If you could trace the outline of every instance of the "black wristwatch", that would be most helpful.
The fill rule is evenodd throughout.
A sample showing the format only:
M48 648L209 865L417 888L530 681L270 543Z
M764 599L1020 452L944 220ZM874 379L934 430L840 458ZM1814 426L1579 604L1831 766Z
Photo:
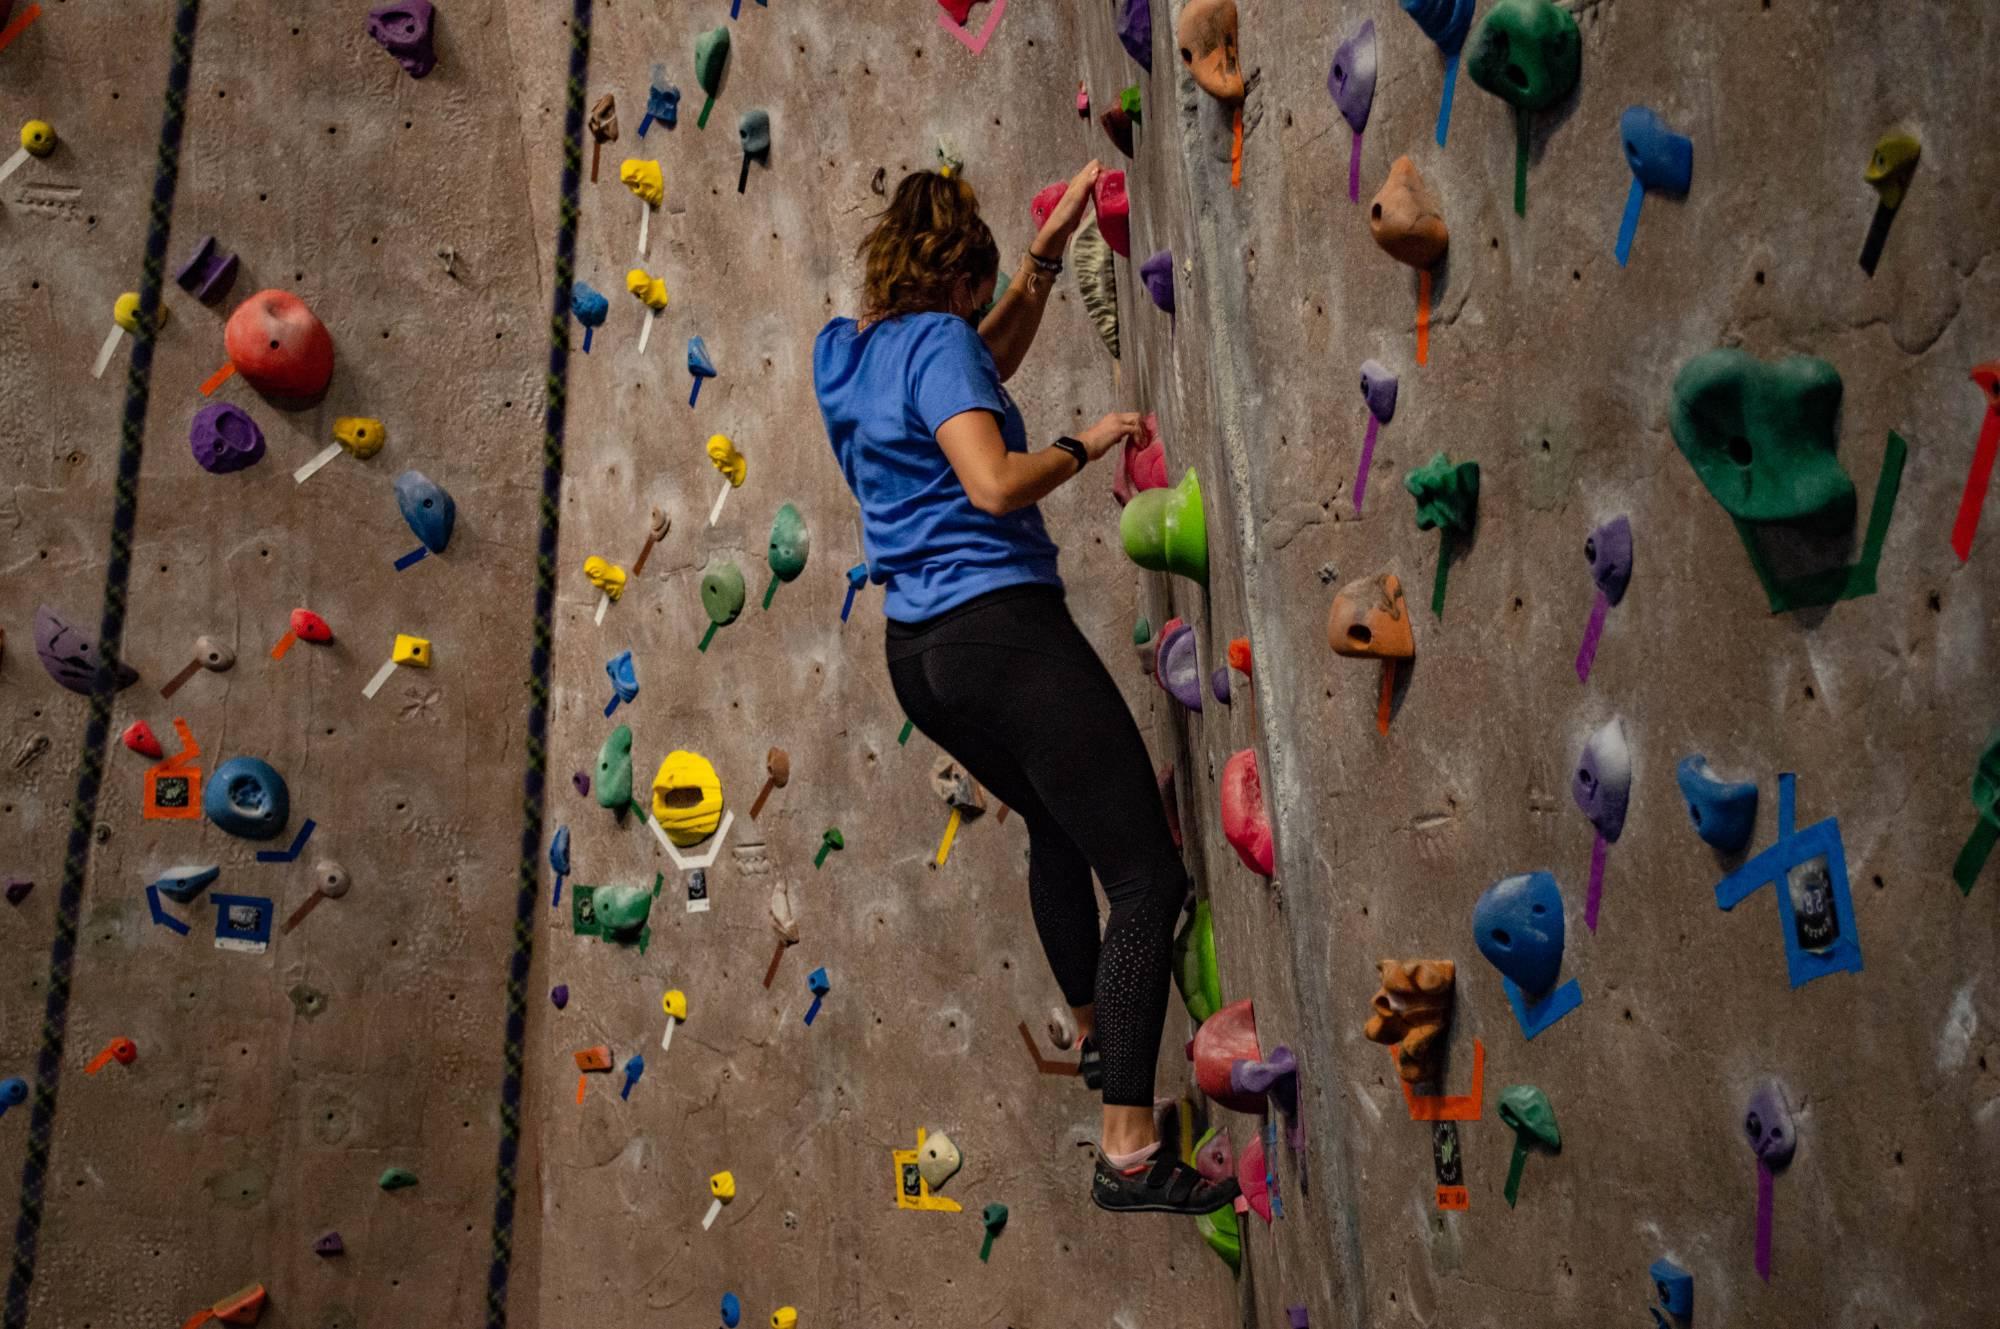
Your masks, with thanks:
M1063 436L1054 441L1051 446L1069 455L1076 461L1079 472L1087 466L1089 455L1083 444L1071 437Z

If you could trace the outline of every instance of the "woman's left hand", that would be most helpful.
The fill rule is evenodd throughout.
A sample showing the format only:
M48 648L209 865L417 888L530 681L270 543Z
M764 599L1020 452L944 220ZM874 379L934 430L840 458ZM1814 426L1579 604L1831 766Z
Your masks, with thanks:
M1103 168L1099 160L1093 159L1072 177L1064 194L1050 212L1030 249L1044 258L1059 258L1070 237L1080 224Z

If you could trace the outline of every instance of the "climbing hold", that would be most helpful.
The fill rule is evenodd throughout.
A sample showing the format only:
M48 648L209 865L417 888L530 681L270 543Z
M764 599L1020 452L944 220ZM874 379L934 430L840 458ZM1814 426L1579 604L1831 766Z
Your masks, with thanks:
M1211 905L1207 899L1197 899L1174 941L1174 979L1189 1014L1198 1023L1212 1015L1222 1005L1216 964Z
M620 165L619 180L650 209L662 206L664 199L664 179L660 162L656 160L629 158Z
M245 839L268 840L281 834L289 818L289 791L283 779L269 764L255 757L234 757L222 763L207 780L203 795L203 812L209 820L226 833Z
M583 570L589 583L614 602L621 598L627 582L627 574L625 569L598 556L586 557Z
M628 648L606 662L606 672L613 689L613 699L606 707L604 713L607 717L614 713L618 705L629 703L637 698L639 687L632 653Z
M570 992L567 984L557 984L550 990L550 1000L557 1010L565 1009L569 1001Z
M798 1312L794 1308L788 1306L780 1308L773 1312L770 1321L770 1329L796 1329L799 1321Z
M1405 487L1416 501L1418 530L1440 529L1448 534L1469 534L1475 521L1481 469L1476 462L1451 463L1447 453L1439 452L1425 466L1411 472L1405 477Z
M121 733L121 740L128 749L154 759L158 759L164 756L162 745L148 724L142 720L136 720Z
M1632 776L1630 752L1620 720L1614 717L1591 735L1573 773L1572 794L1576 804L1606 841L1614 842L1621 836L1626 817Z
M1229 1206L1224 1206L1209 1213L1196 1216L1197 1230L1211 1249L1235 1272L1241 1272L1241 1226L1235 1210Z
M1181 60L1198 86L1224 104L1241 103L1247 94L1238 52L1238 14L1235 0L1188 0L1179 13L1176 35Z
M24 123L19 136L22 150L37 158L45 158L52 154L58 142L55 129L48 121L31 119Z
M1247 678L1253 675L1253 657L1249 639L1245 637L1232 638L1228 644L1227 656L1230 667Z
M994 1242L1004 1229L1008 1221L1009 1213L1007 1206L997 1202L987 1204L982 1212L982 1218L985 1234L980 1251L980 1258L983 1263L988 1260Z
M1135 493L1165 487L1167 483L1163 441L1159 435L1157 415L1149 414L1142 418L1139 438L1127 440L1123 447L1112 487L1115 500L1122 507L1128 504Z
M572 314L585 329L583 350L586 354L590 351L595 330L605 322L609 312L609 298L587 282L579 280L573 285L571 301Z
M430 0L401 0L370 10L366 21L366 32L395 58L400 66L413 78L422 79L432 71L436 63L434 44L434 7Z
M1380 985L1371 1002L1371 1015L1363 1030L1367 1040L1395 1048L1399 1079L1410 1085L1438 1083L1455 996L1455 964L1448 960L1415 960L1404 962L1384 958L1378 962Z
M1153 29L1150 0L1119 0L1119 6L1114 19L1114 29L1120 43L1129 55L1150 74L1152 66L1152 49Z
M329 899L341 899L349 892L351 884L347 871L336 860L322 859L314 864L315 891Z
M1246 998L1221 1007L1198 1027L1190 1047L1198 1087L1204 1095L1221 1106L1247 1114L1262 1113L1265 1101L1262 1093L1240 1092L1232 1087L1231 1068L1238 1061L1260 1062L1264 1059L1258 1045L1253 1003Z
M1717 777L1705 756L1695 753L1682 759L1676 767L1676 778L1690 818L1697 832L1704 841L1726 852L1736 852L1747 845L1753 832L1758 798L1758 785L1754 782L1726 782Z
M1234 753L1225 764L1220 781L1221 819L1225 837L1246 867L1267 879L1274 874L1274 851L1272 829L1264 801L1257 758L1254 748Z
M1071 240L1070 260L1086 312L1114 360L1119 358L1120 344L1116 275L1112 250L1093 215L1082 223Z
M607 92L592 105L586 124L593 138L591 177L593 183L597 182L602 146L607 141L615 142L619 136L619 125L615 95Z
M1554 877L1544 871L1507 877L1487 888L1476 902L1473 917L1474 940L1482 953L1503 974L1503 987L1524 1036L1531 1039L1581 1004L1581 985L1574 979L1558 988L1565 938L1565 919L1561 894Z
M1195 634L1190 626L1183 624L1162 633L1157 652L1156 678L1160 685L1183 706L1198 713L1203 709L1203 683L1200 670Z
M1215 1128L1210 1128L1192 1150L1192 1162L1199 1174L1210 1181L1220 1181L1234 1175L1235 1161L1229 1137Z
M430 640L397 632L392 643L392 663L400 665L406 664L418 668L429 668L431 660L431 645Z
M1692 1319L1694 1291L1692 1274L1671 1260L1664 1257L1653 1262L1648 1270L1659 1309L1664 1310L1679 1325L1684 1325Z
M1370 204L1370 231L1378 246L1399 261L1419 269L1432 269L1447 253L1449 233L1442 215L1439 199L1406 155L1395 159L1386 182Z
M231 366L260 394L283 399L308 400L321 396L330 381L334 365L334 347L329 331L298 296L273 288L251 296L231 314L225 326L225 349Z
M65 622L46 604L37 608L35 623L36 652L46 671L62 687L85 696L91 694L101 659L95 645L78 630ZM120 661L113 674L114 689L121 690L138 681L139 673Z
M138 292L124 292L114 301L114 322L121 330L135 335L140 331L139 316L140 298ZM165 324L169 315L168 307L163 303L159 307L156 326Z
M323 1257L338 1256L344 1254L344 1242L338 1231L330 1231L314 1240L313 1249L316 1254Z
M1176 574L1206 586L1208 575L1208 545L1200 485L1196 471L1190 468L1176 486L1139 492L1124 508L1119 525L1121 541L1128 557L1141 568Z
M455 526L455 502L444 489L419 471L409 470L399 475L394 483L395 496L401 513L412 531L431 553L442 553L447 548Z
M1121 171L1107 171L1100 174L1093 191L1094 210L1099 229L1113 252L1121 257L1130 257L1129 216L1130 207L1125 173Z
M719 89L730 51L730 36L727 26L719 26L700 35L695 42L695 66L697 83L707 96L697 122L698 128L705 128Z
M1351 657L1396 660L1412 658L1415 652L1412 625L1399 579L1391 572L1349 582L1336 596L1329 616L1328 641L1335 654Z
M1629 582L1632 570L1633 548L1631 526L1628 516L1620 515L1597 527L1586 540L1583 553L1590 564L1593 581L1608 603L1614 606L1620 602Z
M197 636L195 643L194 663L201 668L214 672L225 672L233 667L236 658L233 650L207 635Z
M703 380L715 377L717 373L716 368L706 349L705 342L700 335L690 337L687 345L686 366L692 378L692 386L689 404L695 406Z
M1745 1111L1744 1125L1747 1141L1761 1166L1772 1172L1782 1171L1792 1161L1797 1145L1795 1124L1782 1087L1773 1080L1764 1080L1754 1091Z
M205 304L213 303L226 296L238 273L239 261L237 254L220 250L214 235L208 235L201 238L192 254L175 272L176 284Z
M291 631L304 641L320 644L331 643L334 639L334 635L329 625L321 616L306 608L294 608L289 617L289 626Z
M1899 207L1904 199L1921 157L1921 146L1918 140L1906 134L1891 133L1878 140L1865 173L1865 179L1877 193L1883 206L1893 210Z
M333 432L336 442L345 450L358 459L367 459L377 454L386 443L386 429L381 420L368 417L337 417L334 423Z
M678 109L681 93L677 86L667 82L664 64L655 64L648 92L646 110L637 129L638 135L643 138L652 124L659 123L671 129L678 126Z
M1049 216L1068 191L1068 181L1057 181L1045 186L1034 195L1030 205L1031 217L1038 231L1045 225Z
M1827 361L1801 356L1766 365L1738 348L1710 350L1688 362L1676 376L1670 422L1676 443L1708 491L1734 519L1751 523L1794 523L1821 531L1838 531L1853 524L1856 507L1855 487L1835 455L1842 380Z
M721 1299L720 1311L724 1329L736 1329L740 1322L741 1309L739 1300L736 1294L726 1292Z
M927 1133L918 1153L918 1171L924 1182L933 1190L940 1190L961 1169L963 1161L961 1152L949 1136L939 1130Z
M1625 109L1620 118L1620 139L1628 165L1641 190L1676 195L1685 195L1691 186L1693 152L1691 139L1671 131L1662 117L1650 108L1636 105Z
M573 1059L579 1071L585 1073L608 1073L612 1067L612 1054L608 1045L600 1044L578 1050L573 1053Z
M814 865L816 869L820 868L829 853L844 849L844 837L837 828L829 827L823 833L820 845L814 859Z
M1359 28L1337 46L1327 81L1327 89L1341 114L1357 137L1363 132L1370 116L1378 72L1378 52L1375 26L1372 18L1363 21Z
M378 1178L378 1186L385 1191L394 1191L414 1186L419 1182L417 1176L408 1169L398 1166L391 1166L383 1171Z
M1399 380L1397 376L1374 359L1363 361L1360 370L1361 392L1372 417L1382 425L1392 421L1398 398Z
M1273 1209L1267 1177L1269 1172L1264 1142L1261 1134L1254 1133L1242 1151L1235 1159L1234 1174L1238 1184L1240 1196L1248 1211L1254 1213L1268 1224L1273 1221Z
M802 516L793 504L787 503L780 507L774 519L768 542L767 561L774 576L763 603L767 609L778 584L793 582L803 571L809 555L810 537Z
M648 923L651 907L664 879L657 873L652 883L598 886L580 885L572 891L572 932L580 936L593 936L621 945L637 944L643 953L650 937Z
M687 847L697 844L714 834L720 824L724 803L719 777L711 763L699 754L676 749L663 760L652 782L652 808L654 818L676 846Z
M750 164L754 160L768 165L771 142L770 113L762 108L752 108L742 113L738 124L739 141L742 151L742 163L739 176L738 193L744 193Z
M1156 307L1171 316L1176 313L1174 266L1173 254L1168 250L1160 250L1143 262L1139 270L1142 283Z
M1217 667L1210 675L1211 693L1217 701L1225 705L1232 704L1232 689L1229 669L1226 665Z
M657 313L668 305L668 294L663 279L649 276L644 270L636 267L629 270L627 276L627 289L651 310Z
M189 443L194 457L203 468L213 474L227 474L245 469L262 459L266 451L266 442L262 431L249 414L233 403L217 402L202 407L193 415L189 430Z
M149 889L156 889L162 895L178 903L191 903L203 889L218 879L221 867L214 865L198 866L186 865L168 869L149 885Z
M1560 1151L1561 1135L1552 1106L1543 1090L1531 1085L1514 1085L1504 1090L1499 1101L1498 1113L1502 1122L1515 1132L1515 1142L1504 1194L1510 1208L1514 1206L1520 1179L1530 1147L1537 1144L1550 1151Z
M747 476L747 459L739 452L731 439L724 434L715 434L708 439L705 450L712 466L728 480L732 488L741 487Z
M621 813L631 804L633 779L631 755L633 736L629 726L621 725L614 729L601 746L596 763L595 794L599 806Z
M1523 111L1548 109L1573 89L1580 73L1581 39L1574 17L1550 0L1496 0L1471 36L1467 56L1467 71L1476 85Z
M733 623L742 611L746 596L745 584L740 568L733 562L726 561L713 566L705 572L700 585L700 594L703 605L711 624L718 627Z
M1133 120L1130 115L1120 107L1115 106L1106 110L1099 118L1099 125L1124 157L1131 158L1134 154Z

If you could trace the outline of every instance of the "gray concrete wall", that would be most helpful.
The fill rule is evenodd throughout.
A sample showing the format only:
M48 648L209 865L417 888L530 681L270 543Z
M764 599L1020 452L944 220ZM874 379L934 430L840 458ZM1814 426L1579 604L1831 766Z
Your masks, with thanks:
M590 356L572 356L547 799L574 837L560 911L543 896L531 983L512 1323L650 1324L742 1296L747 1324L797 1305L804 1324L1499 1324L1644 1320L1646 1264L1665 1254L1695 1271L1699 1324L1982 1324L1981 1236L1996 1220L1992 881L1962 900L1951 884L1970 770L1996 716L1980 664L1995 632L1989 549L1961 567L1945 542L1978 422L1999 292L1983 262L1999 223L1983 72L2000 52L1981 7L1576 5L1585 37L1578 96L1541 117L1526 219L1511 212L1512 112L1461 78L1449 147L1434 142L1436 51L1391 3L1331 11L1241 0L1245 64L1255 70L1241 190L1228 185L1228 120L1178 68L1165 2L1147 77L1117 45L1106 5L1013 4L976 56L923 3L746 4L715 118L696 126L691 42L721 3L598 3L588 98L615 92L624 133L584 191L578 275L613 302ZM174 224L173 262L206 230L243 256L236 293L297 289L328 322L340 360L325 402L280 412L233 383L271 452L250 472L210 477L185 444L197 384L220 361L220 315L169 287L148 419L126 652L143 682L118 696L172 747L172 717L189 721L208 765L243 752L271 760L319 830L299 863L265 866L214 828L138 816L145 761L113 744L83 912L32 1322L149 1325L258 1279L279 1327L483 1322L568 30L566 6L457 0L440 17L440 68L405 77L360 31L360 10L281 16L239 3L205 5ZM1014 389L1037 435L1119 406L1159 411L1173 473L1200 469L1215 568L1207 594L1135 571L1098 470L1045 504L1074 608L1173 763L1189 857L1215 907L1225 995L1256 999L1264 1042L1298 1050L1309 1147L1280 1167L1285 1217L1250 1221L1234 1286L1190 1222L1103 1218L1087 1205L1094 1104L1078 1086L1035 1074L1015 1032L1057 1002L1026 909L1018 820L971 824L944 870L930 868L946 810L929 787L937 752L897 741L877 591L842 626L843 571L859 559L856 515L828 453L810 391L809 342L822 321L855 308L854 250L875 193L955 139L1011 263L1040 186L1099 154L1129 170L1134 259L1171 247L1181 311L1169 321L1119 263L1125 359L1115 370L1067 282ZM32 614L45 600L95 629L127 350L101 382L88 375L116 293L136 285L163 81L169 6L113 15L53 4L0 61L0 122L53 121L64 144L0 187L0 870L38 883L1 926L0 1071L33 1077L85 702L57 688L33 659ZM1773 617L1721 511L1674 452L1669 386L1688 357L1719 344L1831 359L1846 379L1841 453L1867 504L1890 428L1912 444L1879 591L1827 611ZM1769 896L1713 908L1727 864L1691 834L1672 765L1697 749L1764 788L1756 846L1772 840L1778 771L1798 771L1803 822L1839 816L1867 969L1789 989ZM1486 1046L1486 1113L1462 1126L1471 1208L1434 1209L1428 1127L1407 1119L1385 1051L1360 1037L1382 956L1457 960L1456 1090ZM712 909L685 912L685 883L647 832L568 784L619 720L632 724L641 797L673 747L714 761L737 818L708 883ZM1499 876L1546 867L1567 901L1584 1006L1531 1044L1470 941L1478 892ZM141 887L165 866L211 860L281 917L336 856L354 876L262 957L212 948L213 909L186 939L150 923ZM1410 153L1454 231L1429 364L1413 365L1414 279L1366 234L1365 204L1397 154ZM1324 643L1335 588L1383 568L1402 577L1419 655L1387 738L1374 729L1374 665L1335 659ZM1208 662L1248 635L1256 701L1189 718L1140 677L1127 642L1138 614L1196 623ZM1580 920L1592 833L1565 793L1570 764L1592 728L1615 713L1638 767L1593 937ZM1443 622L1427 609L1436 533L1419 533L1400 481L1448 447L1484 467L1478 538L1455 562ZM1649 200L1630 267L1611 260L1627 176L1615 121L1650 103L1696 141L1686 203ZM1750 1269L1754 1173L1739 1117L1761 1076L1786 1083L1799 1116L1798 1161L1778 1180L1773 1281ZM1333 45L1364 16L1381 34L1382 76L1363 150L1363 205L1346 201L1347 130L1323 90ZM1599 520L1629 512L1638 569L1585 687L1571 666L1592 596L1580 542ZM615 181L625 155L657 156L667 173L648 260L673 300L641 357L624 282L638 205ZM1215 781L1231 752L1255 747L1278 834L1271 882L1248 874L1222 839ZM889 1152L947 1129L968 1157L957 1215L897 1212ZM666 880L645 954L573 935L573 886ZM1925 158L1872 280L1854 265L1876 200L1860 180L1883 132L1905 128ZM1530 1162L1517 1209L1500 1197L1511 1142L1493 1109L1501 1086L1534 1083L1549 1094L1565 1150ZM448 554L398 574L409 539L388 491L405 467L432 475L460 506ZM1396 420L1383 433L1364 517L1348 492L1366 417L1355 378L1368 356L1402 374ZM778 506L803 512L814 547L805 575L758 609ZM1134 161L1071 109L1083 77L1099 110L1140 82L1147 118ZM301 485L337 414L388 423L388 448ZM701 568L735 557L752 604L703 654ZM582 559L631 563L658 505L674 520L600 627ZM594 1075L581 1104L571 1053L596 1042L648 1069L626 1102ZM736 116L754 104L774 119L770 168L734 190ZM430 672L359 696L398 630L430 637ZM736 438L751 472L712 528L716 476L701 451L712 432ZM764 990L772 884L789 884L802 936ZM684 90L675 130L634 135L654 61ZM233 672L157 692L208 632L237 650ZM300 604L332 622L340 642L267 657ZM612 654L634 652L642 691L613 721L601 716ZM749 821L767 748L790 753L792 783ZM686 337L700 334L722 370L687 408ZM1013 1213L989 1264L978 1261L980 1207L997 1199ZM0 1176L18 1175L26 1108L0 1118ZM707 1176L733 1170L737 1199L704 1233ZM133 1066L80 1073L111 1036L140 1044ZM824 965L834 987L811 1028L805 974ZM691 1006L661 1055L662 990ZM1184 1092L1172 1016L1159 1092ZM838 826L848 846L813 868L820 832ZM349 1252L334 1262L309 1243L338 1228Z

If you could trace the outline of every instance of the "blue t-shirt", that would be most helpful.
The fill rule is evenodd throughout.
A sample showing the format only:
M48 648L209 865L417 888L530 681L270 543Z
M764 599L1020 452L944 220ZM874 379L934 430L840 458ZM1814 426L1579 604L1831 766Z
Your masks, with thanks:
M885 609L890 620L920 622L994 589L1026 583L1061 585L1056 548L1033 505L1001 516L984 513L971 502L935 437L944 421L969 410L990 410L997 418L1006 449L1023 453L1028 445L1022 416L1002 387L992 355L974 327L964 319L940 312L893 317L861 331L853 319L836 317L821 330L814 347L814 384L834 454L862 510L864 549L872 580L887 587Z

